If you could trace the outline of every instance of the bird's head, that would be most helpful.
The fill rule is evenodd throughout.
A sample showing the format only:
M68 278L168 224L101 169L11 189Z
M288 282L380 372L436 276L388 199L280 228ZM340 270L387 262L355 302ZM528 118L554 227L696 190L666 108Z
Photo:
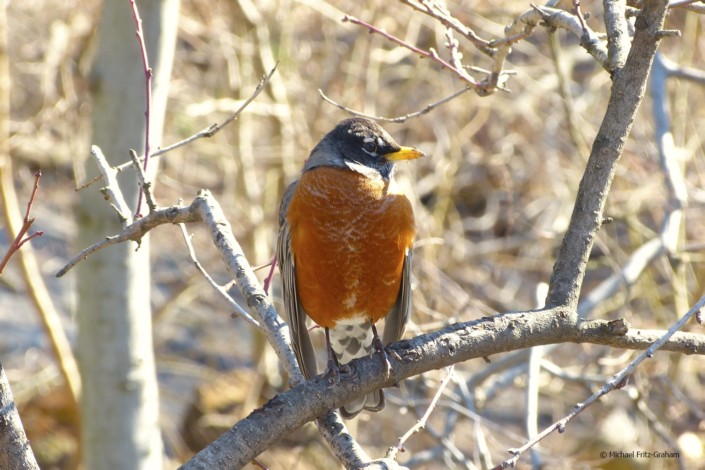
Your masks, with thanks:
M424 156L423 152L413 147L404 147L397 144L391 136L378 124L366 118L354 117L342 121L318 143L311 153L304 167L304 171L323 166L329 166L349 169L373 177L380 177L387 179L391 178L395 162L405 160L411 160Z

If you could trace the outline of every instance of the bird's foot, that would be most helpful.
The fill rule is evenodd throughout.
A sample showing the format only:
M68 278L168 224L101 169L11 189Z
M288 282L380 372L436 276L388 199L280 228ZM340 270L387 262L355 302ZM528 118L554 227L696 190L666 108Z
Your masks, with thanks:
M375 351L382 354L383 359L385 363L385 376L391 376L391 364L387 353L384 345L377 332L376 326L372 323L373 338L372 345Z
M328 377L329 382L334 385L339 384L341 374L346 374L350 373L351 369L348 364L338 365L334 359L332 360L329 359L327 367L324 375Z

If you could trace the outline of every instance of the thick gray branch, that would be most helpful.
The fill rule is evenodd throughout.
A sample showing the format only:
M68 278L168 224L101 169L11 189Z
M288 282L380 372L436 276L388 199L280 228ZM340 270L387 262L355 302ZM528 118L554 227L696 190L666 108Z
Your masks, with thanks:
M602 223L604 207L615 171L631 129L635 115L644 95L648 75L659 41L659 35L665 16L667 0L653 0L645 2L643 10L635 22L636 31L625 66L613 74L613 86L605 117L594 142L587 166L580 184L572 217L553 270L547 302L548 306L569 306L572 310L577 304L587 263L595 237Z
M234 469L241 467L280 439L284 435L351 400L378 388L391 386L404 379L431 370L476 358L488 357L500 353L539 345L568 342L586 342L633 349L646 349L664 335L663 331L630 330L624 322L592 321L575 328L572 319L574 315L563 309L548 309L535 311L502 314L447 327L441 330L396 343L387 349L392 367L391 376L385 376L383 362L380 355L351 362L351 373L342 374L339 383L333 386L326 377L319 376L279 395L241 421L181 467L185 470L213 468ZM705 335L678 332L660 349L688 354L705 354Z

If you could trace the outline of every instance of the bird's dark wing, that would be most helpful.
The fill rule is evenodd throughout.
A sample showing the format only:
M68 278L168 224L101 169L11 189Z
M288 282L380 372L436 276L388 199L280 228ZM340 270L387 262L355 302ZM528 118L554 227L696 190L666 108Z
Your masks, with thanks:
M290 328L292 346L303 375L308 379L318 374L315 352L309 334L306 323L307 316L298 299L296 284L296 271L294 254L291 248L291 237L290 228L286 218L286 213L298 182L294 182L286 190L280 207L279 216L280 227L277 245L277 259L282 278L284 306L288 324Z
M383 338L383 343L387 345L400 340L404 333L410 315L411 303L411 273L412 249L410 246L405 255L399 292L397 299L390 312L386 317Z

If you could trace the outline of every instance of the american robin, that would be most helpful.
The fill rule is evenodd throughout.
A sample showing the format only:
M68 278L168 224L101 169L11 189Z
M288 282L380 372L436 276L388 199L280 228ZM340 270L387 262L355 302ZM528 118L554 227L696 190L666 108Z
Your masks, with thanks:
M424 153L415 148L399 146L388 133L373 121L362 118L351 118L342 121L317 144L306 161L300 179L288 186L281 205L277 256L282 274L284 303L291 331L293 348L305 378L317 375L317 363L306 322L306 315L325 330L328 353L328 368L337 373L336 363L342 367L354 359L371 355L374 347L384 352L384 345L400 340L409 316L411 302L410 281L411 250L415 232L415 222L411 204L398 188L393 178L395 162L423 157ZM362 410L380 411L385 403L383 392L378 390L339 409L345 418L352 418ZM375 322L386 317L383 341L378 338Z

